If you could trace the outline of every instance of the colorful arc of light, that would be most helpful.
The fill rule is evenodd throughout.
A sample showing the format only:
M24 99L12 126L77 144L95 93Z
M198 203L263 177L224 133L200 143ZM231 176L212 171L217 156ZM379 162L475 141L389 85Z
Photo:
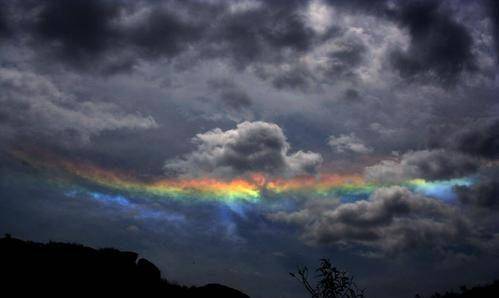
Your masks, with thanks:
M395 184L377 183L366 181L361 175L355 174L340 175L340 174L323 173L317 176L312 176L288 178L269 178L261 174L255 174L229 180L210 178L175 179L159 178L144 180L137 179L133 174L109 170L83 163L63 159L44 156L43 158L37 159L21 151L14 151L13 156L34 167L62 171L71 176L115 191L138 195L144 195L152 197L182 199L188 198L192 199L215 200L228 202L239 201L259 202L265 197L272 198L299 196L334 197L366 198L378 188L396 185L406 187L416 192L446 200L454 198L453 187L459 185L469 186L473 183L473 179L465 178L437 181L427 181L423 179L412 179Z

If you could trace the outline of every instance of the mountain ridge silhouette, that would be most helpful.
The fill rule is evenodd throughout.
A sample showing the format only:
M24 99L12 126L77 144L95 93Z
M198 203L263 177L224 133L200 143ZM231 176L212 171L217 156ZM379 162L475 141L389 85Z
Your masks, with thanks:
M198 287L181 285L171 282L161 276L160 270L151 262L134 252L122 251L112 248L106 248L96 249L79 244L55 242L41 243L21 240L7 235L0 239L0 288L2 293L13 293L15 297L30 293L41 295L55 296L96 295L107 294L112 296L123 295L131 296L138 295L148 297L170 297L189 298L208 297L231 298L249 298L249 296L235 289L222 285L213 283Z

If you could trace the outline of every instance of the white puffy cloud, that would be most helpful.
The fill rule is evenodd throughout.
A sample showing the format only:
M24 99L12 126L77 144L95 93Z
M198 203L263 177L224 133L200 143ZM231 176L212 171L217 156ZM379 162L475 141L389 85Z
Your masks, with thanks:
M308 151L298 151L290 154L290 146L281 128L276 124L258 121L259 122L242 122L234 129L224 131L217 128L207 132L198 134L193 138L193 142L197 144L196 150L179 158L168 160L165 165L166 171L188 176L203 176L207 175L218 176L233 176L253 172L261 172L271 175L288 175L313 174L322 161L321 154Z
M314 0L309 3L305 14L306 18L306 23L313 28L316 32L321 33L325 33L332 23L331 12L332 8L323 2L319 0Z

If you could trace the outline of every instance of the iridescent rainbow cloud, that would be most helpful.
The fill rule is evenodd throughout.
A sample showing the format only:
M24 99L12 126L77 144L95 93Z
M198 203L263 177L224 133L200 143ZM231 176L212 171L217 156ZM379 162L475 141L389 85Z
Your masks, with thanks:
M422 194L443 199L453 199L453 187L459 185L471 185L474 181L469 178L464 178L440 181L428 181L421 179L414 179L395 184L377 183L366 181L360 174L338 174L324 173L314 176L287 178L271 178L259 173L227 180L212 178L158 178L143 180L132 174L110 170L83 163L47 156L37 159L21 151L15 151L11 153L17 158L34 167L63 172L65 178L81 179L86 183L91 183L114 191L126 193L132 195L160 198L215 200L229 203L236 201L258 202L266 199L301 196L309 196L330 198L335 197L346 199L353 199L366 198L378 188L393 185L400 185Z

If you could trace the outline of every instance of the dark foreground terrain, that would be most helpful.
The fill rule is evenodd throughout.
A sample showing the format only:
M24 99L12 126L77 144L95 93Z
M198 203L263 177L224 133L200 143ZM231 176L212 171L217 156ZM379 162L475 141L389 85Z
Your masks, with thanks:
M471 288L464 286L460 288L459 292L450 291L443 294L437 293L433 294L430 298L495 298L499 297L499 280L497 280L492 283L485 285L475 286ZM416 298L424 298L418 295L417 294Z
M50 242L46 244L20 240L8 236L0 239L0 295L8 293L7 297L23 297L28 295L34 297L70 297L82 295L91 297L107 295L111 297L118 297L122 295L129 297L202 298L250 298L246 294L234 289L218 284L209 284L199 287L191 287L179 285L161 277L160 271L154 264L143 258L139 258L138 253L120 251L112 248L96 249L77 244ZM462 286L458 292L435 293L429 298L494 298L499 297L499 279L492 283L469 288ZM353 294L340 297L363 297L365 296ZM315 297L335 297L337 296L319 295ZM415 298L423 298L424 296L416 295Z
M3 293L11 293L9 297L19 297L29 293L41 297L65 296L70 297L83 294L97 296L104 294L114 297L120 295L146 297L193 297L248 298L248 296L234 289L218 284L210 284L199 287L190 287L178 285L161 278L160 270L153 264L144 258L138 258L138 254L133 252L125 252L114 249L95 249L81 245L52 242L46 244L24 241L7 236L0 239L0 287Z

